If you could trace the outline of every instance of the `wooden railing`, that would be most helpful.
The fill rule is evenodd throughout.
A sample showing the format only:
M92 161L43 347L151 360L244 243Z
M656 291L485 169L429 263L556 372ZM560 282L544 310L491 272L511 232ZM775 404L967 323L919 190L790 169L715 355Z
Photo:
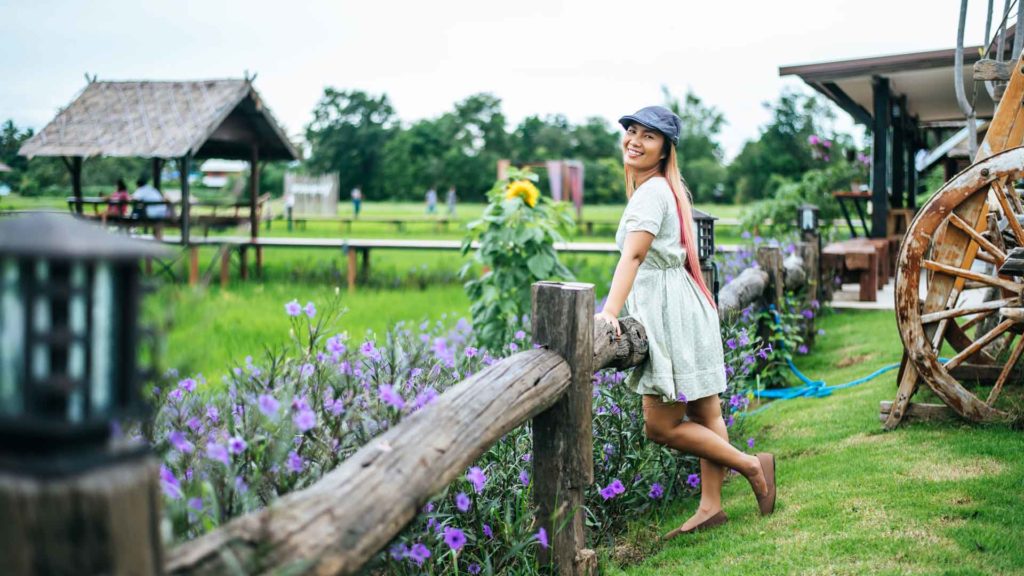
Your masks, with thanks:
M586 284L540 282L533 287L533 341L540 346L502 360L442 393L436 401L375 438L314 485L282 497L266 508L237 518L207 534L166 551L160 547L157 466L153 460L113 461L82 475L52 480L0 474L0 510L14 516L12 522L0 524L0 572L19 576L38 573L229 574L299 573L308 574L355 574L414 518L426 501L450 483L506 433L532 419L534 439L534 492L538 525L548 530L551 547L538 550L541 564L553 563L560 575L596 574L597 554L585 548L583 496L593 480L593 444L591 420L591 379L594 371L606 367L625 368L643 363L648 351L644 328L633 319L623 318L621 339L607 323L594 324L594 287ZM758 254L759 268L746 271L721 290L719 312L725 318L758 300L777 302L785 288L811 282L817 277L814 248L808 245L802 262L792 257L784 261L778 248L762 248ZM87 525L102 529L84 532L76 527Z

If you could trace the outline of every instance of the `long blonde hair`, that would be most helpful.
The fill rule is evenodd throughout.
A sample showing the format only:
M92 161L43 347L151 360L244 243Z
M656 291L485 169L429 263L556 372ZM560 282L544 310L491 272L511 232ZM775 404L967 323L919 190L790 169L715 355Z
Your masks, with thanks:
M691 195L679 171L676 148L666 136L665 143L667 150L660 167L661 174L667 181L676 198L677 213L679 218L681 235L681 243L687 255L686 268L711 305L716 308L714 297L704 281L700 268L697 239L693 227L693 217ZM629 166L625 166L625 175L627 200L631 198L636 189L635 174Z

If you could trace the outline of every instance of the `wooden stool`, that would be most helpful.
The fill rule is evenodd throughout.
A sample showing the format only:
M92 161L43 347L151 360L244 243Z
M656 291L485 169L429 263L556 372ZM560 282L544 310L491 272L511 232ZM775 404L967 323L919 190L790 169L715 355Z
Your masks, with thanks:
M856 276L860 288L859 295L859 301L876 301L881 273L881 260L879 250L876 244L869 240L861 239L852 239L827 245L822 252L823 265L832 265L844 279L848 276Z

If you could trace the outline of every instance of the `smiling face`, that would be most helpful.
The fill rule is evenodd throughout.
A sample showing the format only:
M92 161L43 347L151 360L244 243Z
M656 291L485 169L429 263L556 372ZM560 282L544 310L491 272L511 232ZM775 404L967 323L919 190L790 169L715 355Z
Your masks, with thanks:
M640 172L649 170L658 166L665 157L665 148L666 138L662 133L633 122L625 131L622 142L624 165Z

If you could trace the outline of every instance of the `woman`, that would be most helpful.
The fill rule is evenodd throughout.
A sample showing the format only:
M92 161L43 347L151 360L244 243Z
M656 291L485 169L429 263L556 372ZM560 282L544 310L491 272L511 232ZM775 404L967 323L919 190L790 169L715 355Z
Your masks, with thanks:
M747 455L730 445L718 395L726 390L722 341L714 301L700 274L689 194L679 173L675 147L679 137L680 119L667 108L653 106L618 120L625 129L622 145L628 202L615 238L621 253L605 305L596 318L613 324L617 335L622 335L617 318L623 307L645 327L650 346L647 362L635 369L629 381L642 396L646 435L655 442L701 457L701 500L697 512L682 525L665 535L665 539L719 525L728 521L721 504L721 487L728 467L746 476L754 490L762 516L773 513L775 501L775 466L772 454Z
M122 217L127 215L131 197L127 190L127 186L123 179L116 180L116 190L111 195L108 200L107 216L113 216Z

